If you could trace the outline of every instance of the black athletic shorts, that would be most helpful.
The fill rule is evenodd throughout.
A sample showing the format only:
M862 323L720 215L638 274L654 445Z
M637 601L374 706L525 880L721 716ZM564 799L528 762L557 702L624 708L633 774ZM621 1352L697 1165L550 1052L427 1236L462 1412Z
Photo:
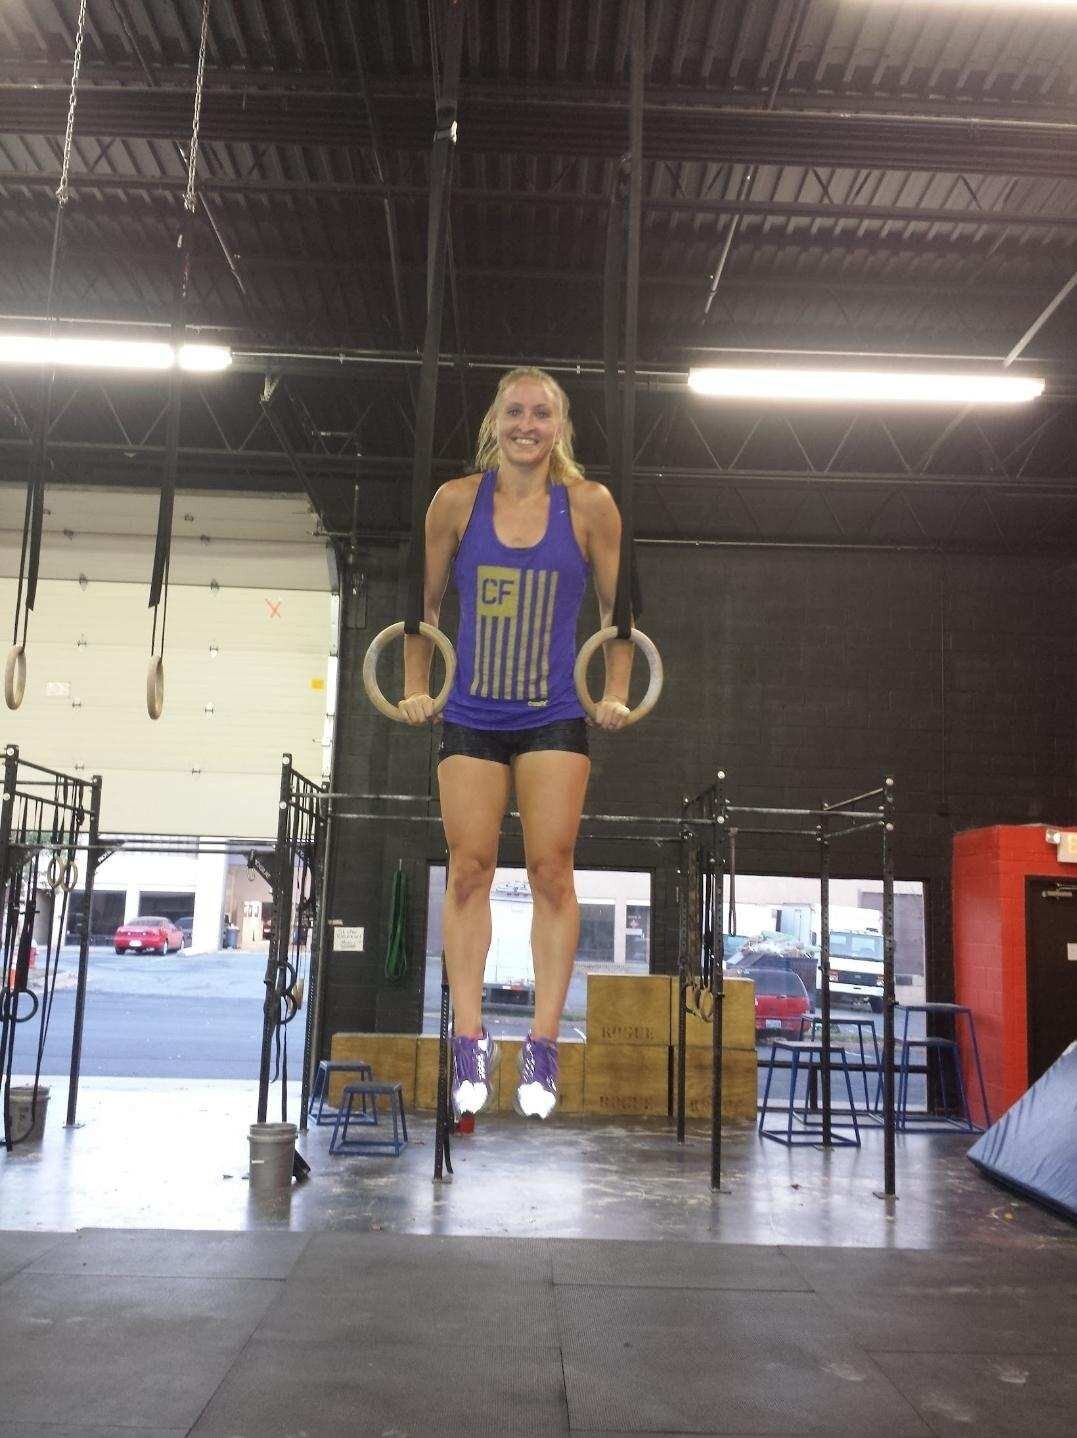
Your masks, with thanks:
M565 751L590 756L586 721L582 718L573 718L539 726L517 730L485 730L446 721L442 726L442 735L439 750L439 761L455 755L463 755L510 765L513 758L524 753L542 751Z

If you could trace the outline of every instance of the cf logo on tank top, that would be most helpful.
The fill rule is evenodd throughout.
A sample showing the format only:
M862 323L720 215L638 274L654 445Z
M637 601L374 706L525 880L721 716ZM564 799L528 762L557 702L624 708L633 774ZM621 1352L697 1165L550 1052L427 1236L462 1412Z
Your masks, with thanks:
M486 617L515 617L517 613L520 570L493 566L479 566L477 573L479 614Z
M538 707L548 701L549 662L558 576L557 570L529 570L479 564L476 571L476 619L471 694L483 698L523 701Z

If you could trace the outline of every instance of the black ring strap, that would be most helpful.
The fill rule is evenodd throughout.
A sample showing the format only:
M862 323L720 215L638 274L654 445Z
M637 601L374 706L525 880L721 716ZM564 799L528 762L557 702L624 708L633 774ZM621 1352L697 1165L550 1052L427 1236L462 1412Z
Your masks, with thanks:
M427 311L417 400L412 490L411 538L407 566L407 597L405 611L405 634L417 635L424 615L425 548L425 518L430 496L433 461L436 400L447 261L452 172L457 132L457 111L462 49L464 9L463 0L447 0L441 80L432 150L427 253Z

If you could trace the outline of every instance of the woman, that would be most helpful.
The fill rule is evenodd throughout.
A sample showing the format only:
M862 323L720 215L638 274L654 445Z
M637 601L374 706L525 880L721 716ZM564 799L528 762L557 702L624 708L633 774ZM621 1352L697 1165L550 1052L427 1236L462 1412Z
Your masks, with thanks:
M573 458L568 399L556 381L540 369L522 368L505 373L480 427L475 474L447 482L434 495L426 520L425 620L435 627L451 570L459 593L458 670L444 714L437 775L449 862L443 922L445 959L455 1014L453 1102L457 1114L480 1112L490 1098L496 1048L481 1019L483 976L491 938L490 891L497 860L500 825L515 787L534 906L531 937L535 976L535 1019L521 1052L515 1107L523 1115L547 1118L557 1103L557 1038L579 935L579 910L574 891L573 855L590 768L586 722L573 682L577 617L589 568L594 578L603 627L610 623L617 582L621 519L608 489L585 478ZM420 635L405 639L405 696L400 707L409 724L420 725L433 717L429 678L432 645ZM615 640L606 646L606 683L596 722L606 730L619 730L625 722L633 645Z

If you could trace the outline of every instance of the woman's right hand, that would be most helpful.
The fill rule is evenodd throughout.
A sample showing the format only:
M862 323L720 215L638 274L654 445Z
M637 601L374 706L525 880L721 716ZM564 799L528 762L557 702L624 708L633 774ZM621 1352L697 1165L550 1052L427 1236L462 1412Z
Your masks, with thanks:
M414 726L419 726L435 719L435 700L427 693L423 692L410 695L402 699L398 705L405 722Z

